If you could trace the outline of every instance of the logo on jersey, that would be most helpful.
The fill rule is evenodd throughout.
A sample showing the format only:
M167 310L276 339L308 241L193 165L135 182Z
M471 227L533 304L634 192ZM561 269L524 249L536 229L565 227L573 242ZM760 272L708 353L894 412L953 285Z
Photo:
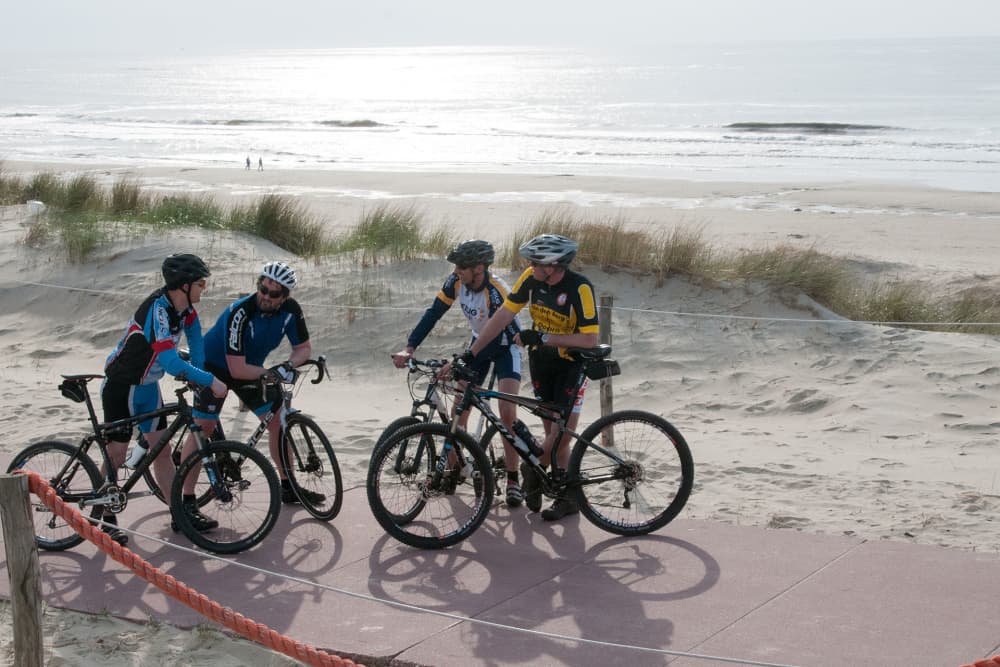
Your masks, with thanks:
M228 345L231 350L241 350L241 345L240 334L243 326L243 322L246 316L245 311L241 309L237 309L233 316L229 329L229 338Z
M559 307L566 305L568 298L566 293L560 293L557 297L556 302Z

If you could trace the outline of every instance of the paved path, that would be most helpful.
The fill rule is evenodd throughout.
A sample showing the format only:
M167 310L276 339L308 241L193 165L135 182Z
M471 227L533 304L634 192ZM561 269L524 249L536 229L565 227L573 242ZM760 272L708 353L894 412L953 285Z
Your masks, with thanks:
M627 540L602 532L577 515L554 525L542 522L539 515L497 507L477 533L462 545L438 552L411 550L385 535L369 513L363 488L346 492L343 513L329 525L315 521L299 508L285 509L273 534L258 548L228 560L214 560L135 536L131 543L138 554L208 596L295 639L337 652L370 657L394 656L403 664L446 666L489 665L666 665L701 667L746 662L809 666L955 666L1000 653L1000 555L736 526L680 519L650 537ZM44 596L50 605L144 621L151 617L187 628L204 620L85 544L71 551L40 554ZM187 541L170 533L163 505L134 503L121 517L124 527L183 544ZM590 640L586 643L521 632L503 626ZM9 597L9 580L2 576L0 595ZM289 581L262 571L279 572L297 579ZM683 652L729 660L680 656ZM370 598L413 606L393 606Z

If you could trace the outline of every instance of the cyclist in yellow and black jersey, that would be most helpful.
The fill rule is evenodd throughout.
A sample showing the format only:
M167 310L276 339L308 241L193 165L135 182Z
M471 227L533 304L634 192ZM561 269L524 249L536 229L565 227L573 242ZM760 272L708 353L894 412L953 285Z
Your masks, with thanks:
M533 328L521 331L514 340L530 348L529 365L534 393L538 399L573 408L566 427L574 431L581 413L587 381L585 377L578 392L573 392L583 375L582 364L572 360L564 353L567 347L596 347L599 329L596 298L592 284L586 277L569 269L578 247L575 241L559 235L542 234L521 245L518 252L532 264L518 279L501 308L492 316L479 337L469 349L472 354L478 353L482 347L481 341L487 340L500 331L527 305L533 321ZM522 486L528 508L537 512L541 507L540 482L532 469L522 464ZM541 514L545 520L556 520L578 511L576 503L567 498L559 498ZM557 434L552 422L545 421L546 436L543 445L542 465L547 465ZM563 469L567 468L570 451L565 441L559 449L558 462Z

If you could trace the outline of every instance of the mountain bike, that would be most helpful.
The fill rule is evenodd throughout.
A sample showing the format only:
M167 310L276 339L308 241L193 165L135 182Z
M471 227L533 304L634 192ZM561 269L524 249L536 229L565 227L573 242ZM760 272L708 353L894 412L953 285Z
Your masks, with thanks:
M107 513L120 514L131 500L154 493L134 490L153 462L179 431L187 430L194 434L198 449L179 463L174 478L169 503L174 525L197 546L212 552L226 554L238 553L254 546L266 537L275 525L280 510L279 481L276 472L264 456L243 443L231 441L207 442L195 421L184 394L194 388L187 384L175 390L177 401L154 410L111 422L99 422L87 386L88 381L104 377L96 374L64 375L59 389L70 401L86 403L92 430L76 445L56 440L35 443L18 453L8 468L8 472L20 469L39 473L65 502L77 505L95 521ZM165 431L125 480L119 484L117 469L112 465L107 449L110 435L133 428L144 420L173 417ZM60 551L81 544L84 538L37 500L32 507L44 520L36 524L36 542L42 550ZM183 507L183 482L195 477L196 494L204 499L200 511L219 525L206 532L199 532ZM224 463L234 458L245 460L244 465L236 471ZM91 451L94 446L105 471L99 470Z
M686 441L673 425L659 415L637 410L615 411L596 420L580 434L565 427L572 409L524 396L494 391L468 383L456 408L460 411L474 406L499 433L516 447L519 456L541 481L541 493L550 498L567 497L577 502L582 514L600 528L623 536L638 536L662 528L679 514L691 493L694 471L693 460ZM420 423L404 427L388 437L373 454L367 478L368 501L376 519L386 532L405 544L420 548L440 548L454 545L471 535L484 520L493 497L494 481L480 442L451 423ZM553 425L558 431L549 472L538 463L542 448L528 435L530 442L510 432L488 405L493 398L512 402ZM592 349L570 348L566 351L585 368L577 392L586 378L599 379L620 373L617 362L609 359L611 346L603 345ZM432 454L433 465L398 470L399 450L419 441ZM564 435L572 447L568 467L564 471L555 462ZM456 357L452 373L459 379L468 379L470 370Z
M285 472L295 498L313 517L328 522L338 515L342 505L343 493L341 471L333 448L325 434L312 418L293 408L291 402L302 380L309 374L301 369L311 366L317 367L317 375L310 383L318 384L330 376L324 355L314 359L307 360L292 370L292 379L285 382L272 372L253 382L247 383L265 395L269 384L276 384L281 387L278 399L261 418L261 422L245 443L248 447L255 449L262 439L267 445L267 427L276 416L282 419L282 440L286 445L280 449L280 464ZM188 432L182 428L174 439L172 453L175 463L179 462L181 449ZM147 483L160 500L165 498L148 470L145 475ZM222 464L237 470L242 467L244 460L237 457L222 460ZM211 435L211 441L225 440L223 427L220 421ZM197 499L200 505L210 499L204 495Z

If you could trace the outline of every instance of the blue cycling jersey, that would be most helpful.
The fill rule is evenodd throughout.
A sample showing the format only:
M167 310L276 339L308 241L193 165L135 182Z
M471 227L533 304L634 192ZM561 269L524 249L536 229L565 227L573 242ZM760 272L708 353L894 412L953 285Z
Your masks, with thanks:
M228 370L227 355L244 356L248 365L263 366L268 354L279 346L283 338L287 337L292 347L310 340L301 306L293 299L288 297L274 313L265 313L259 309L255 293L236 300L219 317L205 336L205 360L208 365Z

